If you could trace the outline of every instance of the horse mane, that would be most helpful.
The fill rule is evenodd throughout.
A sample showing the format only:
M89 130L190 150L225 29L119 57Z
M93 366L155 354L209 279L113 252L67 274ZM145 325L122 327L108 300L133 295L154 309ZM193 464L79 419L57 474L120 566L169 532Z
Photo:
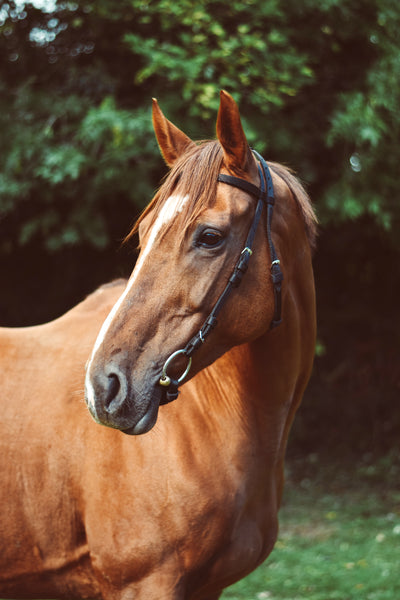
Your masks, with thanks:
M223 150L218 140L198 142L180 157L169 172L152 200L139 217L125 241L129 240L138 230L141 223L149 213L153 211L153 217L147 226L151 228L154 223L161 208L165 202L174 192L179 182L190 199L181 215L183 220L183 232L187 229L198 217L206 206L212 206L216 199L217 185L217 178L222 166L223 156ZM290 169L278 163L268 162L271 170L283 180L289 188L294 197L303 219L309 243L312 251L315 247L317 230L317 220L309 197L299 180Z
M175 193L178 182L189 196L190 202L186 203L185 207L181 214L183 219L184 230L194 222L206 206L212 206L216 199L217 183L217 178L222 166L223 152L221 145L216 141L202 141L197 143L181 156L175 163L152 200L139 217L125 240L129 240L138 230L141 223L148 214L153 210L153 217L148 226L151 228L155 221L160 209L168 198Z
M279 163L271 162L267 162L273 172L283 180L290 190L294 197L303 219L308 240L311 250L314 251L316 246L317 230L318 221L309 196L300 181L291 169Z

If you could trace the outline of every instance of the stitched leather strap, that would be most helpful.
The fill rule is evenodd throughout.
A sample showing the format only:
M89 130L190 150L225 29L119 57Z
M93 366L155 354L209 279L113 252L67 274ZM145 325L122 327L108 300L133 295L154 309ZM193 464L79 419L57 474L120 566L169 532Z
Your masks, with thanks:
M217 318L233 289L239 286L243 277L247 270L257 229L261 216L264 202L267 206L267 237L271 260L271 274L274 297L274 314L270 325L270 329L277 327L282 321L281 313L282 305L281 296L283 276L271 234L273 207L275 202L272 178L268 165L261 155L253 150L254 154L259 161L260 188L245 180L234 176L223 174L218 175L218 181L240 189L257 198L257 205L254 217L249 230L244 247L235 265L231 276L208 317L200 329L185 347L183 353L190 358L194 353L205 341L218 322ZM160 404L165 404L177 398L179 391L179 383L172 379L170 385Z
M243 179L234 176L223 174L218 174L217 180L219 181L240 189L259 199L260 199L269 204L274 204L274 194L268 195L269 191L262 190L253 184Z

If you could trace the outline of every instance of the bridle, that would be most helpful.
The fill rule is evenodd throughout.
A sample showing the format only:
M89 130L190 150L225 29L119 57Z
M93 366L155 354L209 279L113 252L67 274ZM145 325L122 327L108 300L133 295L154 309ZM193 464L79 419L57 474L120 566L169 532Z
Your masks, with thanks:
M258 199L256 209L246 240L245 245L235 265L231 276L209 315L200 329L188 343L185 348L178 350L169 356L163 367L159 384L166 388L166 393L160 404L166 404L176 399L179 393L179 385L184 381L190 370L192 362L192 356L205 341L218 322L217 318L233 289L239 286L243 277L247 270L250 258L253 253L252 248L264 205L267 207L267 237L271 260L271 274L274 296L274 314L270 326L270 330L276 327L282 322L281 313L281 292L283 276L271 235L271 227L274 203L275 203L273 183L269 168L262 156L253 149L253 153L259 162L258 167L260 178L260 188L241 178L224 174L219 174L217 180L221 182L240 189ZM188 363L184 372L177 380L168 376L167 371L172 362L180 355L188 357Z

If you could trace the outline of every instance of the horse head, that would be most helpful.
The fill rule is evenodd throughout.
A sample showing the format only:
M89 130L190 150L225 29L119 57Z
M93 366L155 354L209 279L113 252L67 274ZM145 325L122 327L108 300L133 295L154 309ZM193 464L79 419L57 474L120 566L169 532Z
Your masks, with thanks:
M86 382L86 402L95 421L131 434L145 433L155 425L160 404L165 401L166 388L162 384L162 377L180 382L185 374L186 381L233 347L257 339L269 330L275 307L273 283L269 273L271 262L271 246L268 239L265 213L256 232L248 270L241 286L233 289L218 316L218 323L206 339L201 335L202 327L224 290L244 247L256 211L257 201L250 190L262 187L263 174L244 134L237 105L229 94L221 92L216 130L218 140L195 143L166 118L155 100L153 104L153 124L160 150L170 170L169 175L137 223L141 251L124 291L102 326L87 365ZM189 352L180 352L199 331L193 362L188 373ZM249 183L250 193L245 189L226 184L220 174ZM278 193L282 182L277 180ZM273 220L279 223L279 213Z

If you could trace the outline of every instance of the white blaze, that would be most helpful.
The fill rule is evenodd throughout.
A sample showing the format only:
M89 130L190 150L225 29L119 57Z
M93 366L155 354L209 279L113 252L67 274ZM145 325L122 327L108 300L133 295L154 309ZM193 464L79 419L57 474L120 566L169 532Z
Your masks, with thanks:
M147 258L158 235L163 226L173 219L175 215L179 214L183 209L190 196L172 195L166 201L162 207L152 228L147 242L141 253L124 291L109 313L101 328L97 338L89 361L87 365L85 387L86 385L86 395L87 401L93 412L95 412L94 397L94 390L90 380L90 369L96 353L103 342L107 332L114 318L137 278L146 258Z

